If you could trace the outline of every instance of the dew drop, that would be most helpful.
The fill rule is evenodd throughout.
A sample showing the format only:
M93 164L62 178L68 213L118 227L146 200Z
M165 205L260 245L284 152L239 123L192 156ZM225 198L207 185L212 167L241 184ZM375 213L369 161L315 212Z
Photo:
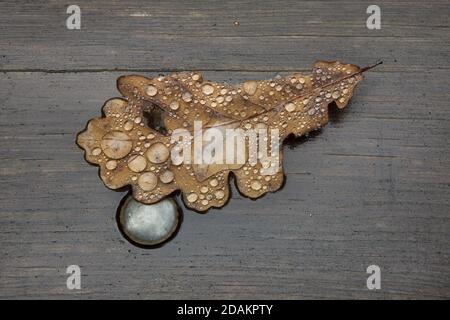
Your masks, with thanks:
M174 175L172 171L168 170L166 170L159 177L162 182L166 184L172 182L174 178Z
M202 86L202 92L206 95L210 95L214 92L214 88L213 86L209 84L206 84Z
M170 153L169 149L162 143L161 142L157 142L150 146L146 153L146 155L147 159L153 163L157 164L165 162L169 157Z
M138 179L138 184L141 189L145 191L150 191L154 189L156 187L157 183L157 178L155 174L151 172L145 172L147 173L143 173Z
M218 190L220 191L216 191L214 195L215 195L216 199L220 200L224 198L225 194L224 191Z
M114 170L117 166L117 161L113 160L111 160L105 163L107 164L105 165L108 170Z
M192 94L189 92L184 92L182 95L182 100L186 102L191 102L192 100Z
M126 238L135 244L143 246L154 246L162 243L168 240L176 231L181 221L180 213L176 202L172 199L166 198L154 204L144 204L139 202L129 195L126 199L119 211L118 216L118 224L119 228Z
M124 157L131 151L132 147L132 143L130 137L126 134L122 132L118 131L113 131L106 134L102 139L100 144L102 149L106 156L113 159L120 159Z
M101 150L100 148L94 148L92 151L92 155L96 156L100 155L102 151Z
M243 87L244 91L249 95L254 95L257 89L257 82L255 81L246 81L245 83L244 81Z
M179 107L179 103L176 101L172 101L169 106L172 110L177 110Z
M295 104L291 102L289 104L288 102L285 106L285 109L289 112L293 112L296 108Z
M333 99L336 99L340 97L340 95L339 91L334 91L332 94Z
M140 172L144 171L147 165L147 161L146 161L145 157L144 157L140 155L136 155L129 158L127 166L128 165L129 169L134 172Z
M147 86L146 90L146 94L149 96L154 96L156 95L158 91L156 87L152 85L148 85L150 86Z
M260 190L262 186L260 182L256 180L253 180L251 183L251 188L256 191Z
M191 203L196 202L198 199L198 195L196 193L192 193L187 196L187 201Z

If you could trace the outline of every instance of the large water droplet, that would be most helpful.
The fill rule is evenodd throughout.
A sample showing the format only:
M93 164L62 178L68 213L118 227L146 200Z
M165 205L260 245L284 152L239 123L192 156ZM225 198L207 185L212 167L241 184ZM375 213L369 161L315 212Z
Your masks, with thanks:
M161 244L169 239L176 232L181 221L181 216L176 203L173 199L167 198L160 201L154 204L144 204L137 201L130 195L128 195L120 209L118 215L118 220L119 228L128 240L137 245L149 247Z

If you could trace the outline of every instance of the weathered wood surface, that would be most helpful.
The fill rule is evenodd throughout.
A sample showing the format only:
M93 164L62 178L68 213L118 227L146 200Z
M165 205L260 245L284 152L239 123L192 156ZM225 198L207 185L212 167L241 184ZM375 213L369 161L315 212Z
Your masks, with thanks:
M0 199L0 298L287 298L450 298L450 122L449 1L377 1L382 10L382 30L370 31L365 26L367 2L287 1L196 2L78 1L82 11L82 31L65 30L66 3L51 1L47 3L2 1L0 24L0 178L3 188ZM150 76L174 70L204 70L208 78L219 81L239 82L244 79L272 77L277 72L308 69L315 59L334 59L364 65L382 58L386 63L366 75L348 108L333 115L331 123L320 133L292 149L287 148L285 163L287 179L284 189L255 201L242 198L234 188L232 198L227 206L204 215L185 210L182 228L175 239L158 250L145 250L134 247L122 238L116 227L115 210L124 193L110 191L103 186L97 175L97 168L86 164L81 151L74 143L76 135L91 117L98 116L105 99L118 95L114 79L123 74L137 72ZM82 291L67 291L65 268L73 263L82 268ZM369 292L366 287L366 268L373 263L382 268L382 290Z

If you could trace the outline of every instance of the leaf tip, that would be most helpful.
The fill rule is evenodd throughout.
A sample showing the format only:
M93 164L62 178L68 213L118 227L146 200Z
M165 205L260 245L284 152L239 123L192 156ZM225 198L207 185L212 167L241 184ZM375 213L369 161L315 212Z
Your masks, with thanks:
M378 66L379 65L383 64L383 61L381 60L377 60L374 64L364 67L360 69L360 73L362 73L369 70L374 68Z

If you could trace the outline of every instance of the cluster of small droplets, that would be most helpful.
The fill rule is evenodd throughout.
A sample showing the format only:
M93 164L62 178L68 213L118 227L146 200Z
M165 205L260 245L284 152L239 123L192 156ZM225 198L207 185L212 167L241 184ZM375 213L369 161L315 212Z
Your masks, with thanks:
M227 182L225 179L227 176L223 173L218 173L211 178L196 186L196 189L191 189L186 192L186 199L189 204L194 205L200 210L204 209L210 205L211 201L221 203L224 201L227 191L226 187Z
M105 182L113 187L117 184L130 183L136 186L134 195L136 199L143 201L157 201L167 194L167 189L171 190L175 188L174 175L169 166L169 157L170 153L168 139L146 127L136 105L131 102L125 107L126 101L119 99L112 99L105 105L104 110L108 120L110 120L104 128L106 133L102 135L100 139L88 139L95 142L87 151L92 160L100 164L104 168ZM122 176L125 169L126 172L124 181L115 181ZM105 119L99 119L99 123L104 122ZM98 129L102 125L96 125ZM89 135L89 126L87 132Z

